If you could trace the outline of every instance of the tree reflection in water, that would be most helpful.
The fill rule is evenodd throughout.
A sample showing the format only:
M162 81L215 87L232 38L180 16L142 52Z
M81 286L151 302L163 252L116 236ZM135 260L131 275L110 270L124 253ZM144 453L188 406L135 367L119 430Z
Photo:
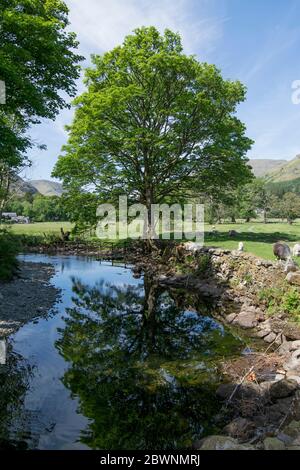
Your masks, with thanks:
M27 427L27 417L24 411L24 401L26 393L29 387L29 383L32 372L32 368L22 356L12 351L12 345L8 342L7 349L7 357L6 364L0 365L0 450L10 450L27 449L28 445L27 441L28 435L22 432Z
M219 406L215 398L214 390L218 382L216 364L217 358L241 349L241 341L222 329L213 319L184 308L184 293L171 293L162 290L145 277L144 287L128 285L118 286L102 282L92 288L73 279L74 308L68 310L69 315L65 320L66 327L60 330L61 337L57 343L60 352L70 365L63 378L63 382L79 400L81 412L91 420L89 427L81 436L81 440L91 448L106 449L165 449L184 448L190 446L193 440L204 432L211 431L212 418Z

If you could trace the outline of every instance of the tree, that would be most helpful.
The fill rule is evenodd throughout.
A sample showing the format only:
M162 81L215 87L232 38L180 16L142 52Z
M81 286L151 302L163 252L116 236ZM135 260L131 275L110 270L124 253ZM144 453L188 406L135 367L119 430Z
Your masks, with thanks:
M65 207L61 200L61 198L57 196L44 196L40 194L36 194L29 199L26 195L22 197L16 197L12 198L5 204L5 212L15 212L19 215L27 216L34 221L46 222L47 221L64 221L68 220L68 215Z
M257 178L245 188L244 196L245 208L246 213L248 213L249 217L253 217L250 215L254 211L258 210L262 211L263 215L264 223L267 223L267 216L275 204L276 198L270 191L266 184L265 180L262 178Z
M299 195L296 194L291 192L286 192L283 196L278 205L279 209L280 216L283 218L287 219L288 223L292 224L294 220L300 217L300 199Z
M64 96L74 96L76 91L75 83L80 73L78 63L82 58L74 52L78 45L74 33L68 32L68 10L64 2L60 0L2 0L0 6L0 80L5 81L6 91L6 105L0 105L0 172L3 177L2 198L7 194L6 188L9 184L10 175L23 166L26 160L24 154L33 144L28 134L29 126L39 123L41 118L54 119L60 110L67 105Z
M85 81L88 90L75 100L76 112L73 123L69 128L69 139L52 175L62 179L65 186L69 191L68 200L86 198L87 192L95 194L98 202L109 202L121 194L126 194L131 200L145 204L149 212L151 204L163 202L166 198L189 196L193 194L222 192L235 185L244 183L251 176L245 155L252 143L245 135L245 127L235 115L237 105L245 99L245 88L241 83L224 80L215 66L198 62L194 56L186 56L183 52L180 36L167 30L162 37L154 27L143 27L126 37L123 44L101 56L92 56L93 67L86 70Z

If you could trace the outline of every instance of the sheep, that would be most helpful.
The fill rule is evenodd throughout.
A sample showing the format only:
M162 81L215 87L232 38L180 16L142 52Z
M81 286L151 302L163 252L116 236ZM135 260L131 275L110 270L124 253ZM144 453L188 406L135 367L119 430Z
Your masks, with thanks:
M294 245L292 252L293 252L293 256L298 256L296 257L300 256L300 244L298 243Z
M202 248L203 245L201 243L191 242L187 242L185 243L184 244L184 249L188 251L190 251L194 253L198 251Z
M244 250L244 246L243 242L239 242L238 246L238 250L239 252L243 252Z
M291 252L289 247L286 243L280 242L278 242L273 245L273 252L277 259L280 260L286 260L290 258L291 256Z

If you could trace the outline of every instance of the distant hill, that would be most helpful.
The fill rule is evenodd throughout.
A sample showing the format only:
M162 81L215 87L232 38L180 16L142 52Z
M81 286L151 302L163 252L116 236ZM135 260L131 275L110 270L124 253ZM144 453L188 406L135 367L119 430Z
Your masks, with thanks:
M256 177L263 177L280 168L284 165L288 163L287 160L264 159L263 159L249 159L249 164L252 168L253 172Z
M63 193L63 188L61 184L57 182L48 180L30 180L29 182L31 186L35 188L39 193L45 196L61 196Z
M37 194L38 190L28 182L24 181L21 177L17 176L15 176L13 182L11 183L10 190L13 193L18 197L22 197L29 193L32 194Z
M16 176L11 186L11 192L18 196L18 197L22 197L26 194L41 194L45 196L61 196L63 193L63 189L61 184L54 181L46 180L36 180L24 181L20 176Z
M267 177L268 181L273 182L286 182L295 180L299 178L300 178L300 155L298 155L292 160L287 162L283 165L277 168L274 168L272 171L268 172Z

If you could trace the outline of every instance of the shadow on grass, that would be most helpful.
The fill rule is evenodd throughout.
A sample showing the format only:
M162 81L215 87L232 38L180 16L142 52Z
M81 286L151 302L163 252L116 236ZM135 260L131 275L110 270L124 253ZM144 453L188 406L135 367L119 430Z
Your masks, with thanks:
M205 242L216 242L235 241L239 241L267 243L274 243L278 241L295 242L300 239L300 233L298 237L297 234L291 234L283 232L264 233L244 232L238 232L235 236L231 237L225 232L223 233L219 232L219 233L211 235L207 233L205 235Z

